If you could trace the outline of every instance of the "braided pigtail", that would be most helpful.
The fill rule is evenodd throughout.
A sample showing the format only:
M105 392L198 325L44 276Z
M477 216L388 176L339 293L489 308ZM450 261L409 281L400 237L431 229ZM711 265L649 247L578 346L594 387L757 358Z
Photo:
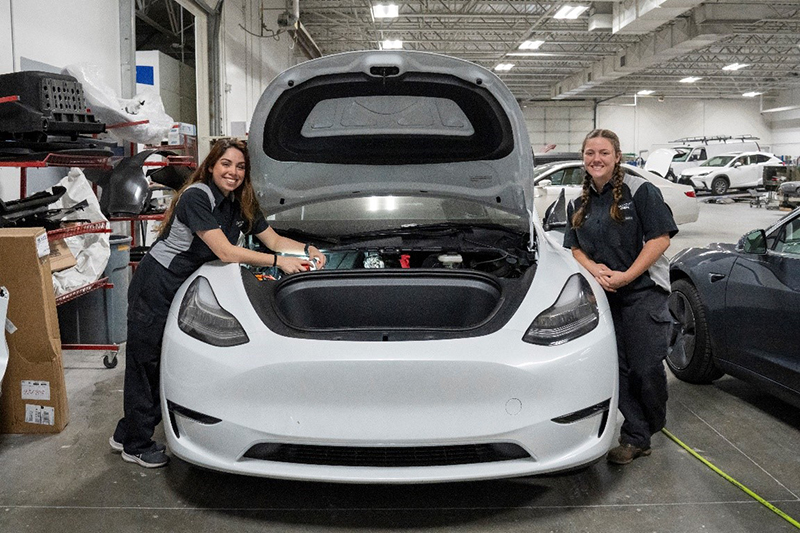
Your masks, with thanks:
M571 221L574 228L578 228L581 227L586 217L587 212L591 196L590 195L590 190L592 179L589 173L585 172L581 196L581 207L574 213Z
M619 207L619 204L622 199L623 193L623 187L624 173L619 163L617 163L614 170L613 185L613 202L610 210L610 214L613 220L619 223L623 222L624 217Z

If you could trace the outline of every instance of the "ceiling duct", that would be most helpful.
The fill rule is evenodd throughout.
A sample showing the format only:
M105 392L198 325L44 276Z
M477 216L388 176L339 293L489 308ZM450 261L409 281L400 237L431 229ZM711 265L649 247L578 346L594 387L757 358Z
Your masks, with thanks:
M612 33L618 34L645 34L653 32L664 24L673 20L703 3L704 0L624 0L613 5Z
M735 33L732 21L738 23L753 23L774 15L769 6L756 4L734 5L707 4L699 7L692 12L691 17L679 17L659 30L642 36L640 41L628 47L614 56L605 57L591 66L552 86L551 91L551 98L557 100L579 97L584 92L598 85L624 77L683 55L692 50L700 50L725 37ZM633 4L641 8L648 4L651 10L660 5L686 5L700 2L693 0L668 0L661 2L650 0L626 0L614 6L615 26L617 19L617 11L626 6L630 8ZM635 28L643 27L644 22L631 21L629 25Z

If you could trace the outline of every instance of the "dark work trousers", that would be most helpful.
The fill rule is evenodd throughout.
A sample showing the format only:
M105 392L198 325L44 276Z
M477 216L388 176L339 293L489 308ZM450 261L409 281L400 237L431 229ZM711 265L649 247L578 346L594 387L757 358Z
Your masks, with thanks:
M162 339L169 309L175 294L184 280L175 275L147 254L139 264L131 281L128 293L127 335L123 401L124 405L124 417L118 422L114 435L115 440L122 443L126 453L135 455L154 450L156 445L152 438L156 426L160 423L162 418L160 402L160 364Z
M667 380L663 362L667 354L671 322L667 305L668 293L656 287L629 292L607 293L616 332L619 364L619 408L625 419L621 429L621 442L644 448L649 448L651 435L661 430L666 424Z

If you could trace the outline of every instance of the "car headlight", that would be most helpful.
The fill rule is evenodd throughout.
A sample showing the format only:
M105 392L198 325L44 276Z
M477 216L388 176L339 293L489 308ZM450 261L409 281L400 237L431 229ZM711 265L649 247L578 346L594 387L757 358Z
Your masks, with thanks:
M179 328L187 335L214 346L226 347L239 345L247 343L249 339L239 321L230 313L220 306L209 282L205 277L198 276L189 286L183 298L180 308L178 319Z
M533 344L551 346L562 344L579 337L593 330L599 322L599 313L595 296L589 283L582 274L573 274L566 282L554 304L536 317L531 324L523 337L524 341Z

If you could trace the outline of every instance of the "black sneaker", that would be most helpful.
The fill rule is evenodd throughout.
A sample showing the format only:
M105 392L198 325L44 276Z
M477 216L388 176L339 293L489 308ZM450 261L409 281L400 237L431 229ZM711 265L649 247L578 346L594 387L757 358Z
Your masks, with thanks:
M122 453L124 449L123 444L115 439L113 434L109 439L109 444L113 452ZM165 444L155 443L155 450L164 452L163 451L167 450Z
M139 454L129 454L123 451L121 455L123 460L127 462L139 464L141 466L147 468L158 468L167 465L169 461L169 457L165 454L163 450L157 449Z

